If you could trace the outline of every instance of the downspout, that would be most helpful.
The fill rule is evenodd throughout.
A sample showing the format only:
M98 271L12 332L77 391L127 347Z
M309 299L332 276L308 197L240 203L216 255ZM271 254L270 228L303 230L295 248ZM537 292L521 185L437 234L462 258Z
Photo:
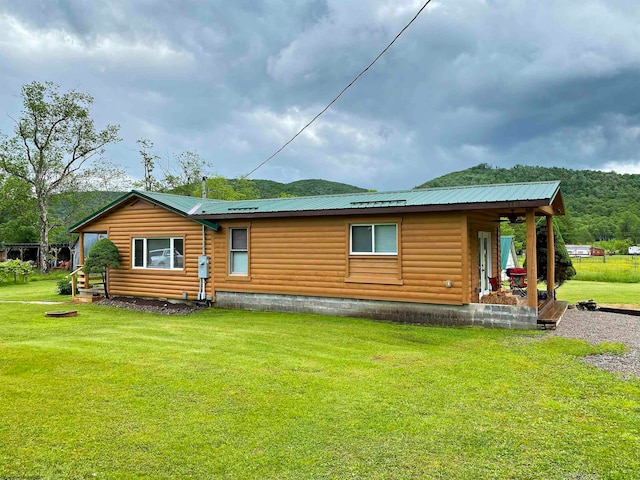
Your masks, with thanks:
M197 298L199 300L206 300L206 278L199 278L199 290ZM202 257L206 256L206 229L204 223L202 226ZM207 177L203 175L202 180L202 200L206 199L206 183Z
M202 255L206 255L206 236L205 227L203 223L202 228ZM206 199L206 183L207 177L203 175L202 180L202 200Z

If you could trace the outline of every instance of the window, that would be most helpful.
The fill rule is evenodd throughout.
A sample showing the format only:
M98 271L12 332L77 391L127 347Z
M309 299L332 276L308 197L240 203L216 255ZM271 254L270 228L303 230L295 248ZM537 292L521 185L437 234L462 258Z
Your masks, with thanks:
M353 254L378 254L397 255L397 224L368 224L366 225L351 225L351 245L350 252Z
M229 268L229 273L232 275L248 275L249 258L248 255L248 228L230 228L229 239L229 259L230 263Z
M184 265L184 258L183 254L184 248L184 242L182 238L175 238L133 238L133 257L132 262L134 268L157 269L182 269Z

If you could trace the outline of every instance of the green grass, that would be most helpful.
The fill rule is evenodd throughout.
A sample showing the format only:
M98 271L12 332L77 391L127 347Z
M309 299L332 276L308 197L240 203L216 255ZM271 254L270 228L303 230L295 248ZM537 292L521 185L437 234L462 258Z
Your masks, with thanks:
M59 295L57 292L57 282L60 276L54 276L53 278L45 277L40 277L26 283L19 282L15 283L11 280L6 280L0 283L0 301L46 301L67 302L71 300L71 295Z
M594 352L620 352L620 345L591 346L585 342L546 336L539 332L519 332L473 328L435 328L321 316L208 310L180 318L126 311L94 305L78 305L79 317L54 319L44 317L47 306L0 303L0 478L34 476L45 479L76 478L405 478L489 479L498 478L556 479L581 478L618 479L639 478L640 380L626 381L581 362L579 357Z
M601 282L570 280L557 289L557 299L564 300L574 303L591 299L601 304L619 304L640 305L640 284L636 283L619 283ZM547 287L541 286L541 290Z
M573 258L572 261L577 274L573 279L583 281L607 282L624 283L640 283L640 259L638 256L620 255L613 255L615 256L579 258Z

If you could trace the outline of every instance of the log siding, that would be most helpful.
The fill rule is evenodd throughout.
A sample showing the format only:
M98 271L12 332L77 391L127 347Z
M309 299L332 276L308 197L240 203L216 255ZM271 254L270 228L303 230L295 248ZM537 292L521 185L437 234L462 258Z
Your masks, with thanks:
M137 200L131 204L126 204L112 212L107 216L92 223L91 230L103 230L107 232L108 237L117 246L122 258L120 268L109 270L109 292L113 295L123 295L177 299L181 299L184 292L191 301L196 299L199 285L197 259L202 253L202 225L162 208L141 200ZM134 238L155 238L179 237L184 239L183 269L173 269L133 268L132 251ZM207 252L212 252L212 232L207 229ZM208 295L213 295L213 286L209 285L207 291Z
M398 218L381 217L361 218L328 217L306 218L258 219L251 221L250 256L250 282L228 276L228 228L246 226L246 222L222 222L222 231L215 233L214 260L214 283L217 291L354 298L447 304L462 304L462 249L463 243L461 214L413 214ZM398 255L349 255L349 224L375 223L398 223Z

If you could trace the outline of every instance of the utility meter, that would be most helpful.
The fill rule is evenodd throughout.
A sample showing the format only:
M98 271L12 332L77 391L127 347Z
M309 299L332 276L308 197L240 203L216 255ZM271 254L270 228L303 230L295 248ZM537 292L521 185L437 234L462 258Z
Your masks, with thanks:
M208 278L209 276L209 257L205 255L202 255L198 257L198 277L202 279L203 278Z

